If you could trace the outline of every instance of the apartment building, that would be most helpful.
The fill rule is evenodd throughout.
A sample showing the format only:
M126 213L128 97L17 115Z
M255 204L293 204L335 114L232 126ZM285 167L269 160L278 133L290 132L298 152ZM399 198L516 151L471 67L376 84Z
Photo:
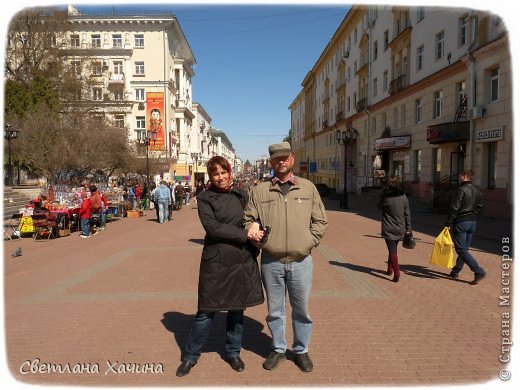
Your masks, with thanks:
M309 167L309 176L316 183L324 183L341 191L346 186L351 192L379 185L384 176L396 175L411 194L439 207L445 207L450 193L456 185L456 174L469 167L475 171L474 183L483 191L486 204L485 213L510 217L512 201L512 91L511 60L507 32L499 16L469 9L388 6L353 6L302 83L302 91L290 105L293 133L304 132L305 155L298 155L297 167ZM337 143L337 131L348 131L356 136L345 147Z
M81 74L95 78L91 90L92 99L98 101L97 110L110 118L119 126L127 128L130 142L144 137L148 129L156 132L156 140L149 144L150 157L161 160L161 172L153 172L173 181L173 174L186 175L189 171L191 156L190 134L196 124L192 101L192 81L195 58L174 15L144 15L134 16L81 13L69 5L69 30L61 51L64 58L71 66L77 66Z

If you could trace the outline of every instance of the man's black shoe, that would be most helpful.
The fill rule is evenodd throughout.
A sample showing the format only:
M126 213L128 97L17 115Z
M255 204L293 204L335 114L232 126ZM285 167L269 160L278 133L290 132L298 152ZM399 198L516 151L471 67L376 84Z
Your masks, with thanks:
M177 377L182 377L188 374L193 366L194 366L198 363L193 363L187 360L183 360L181 364L177 369L176 374Z
M457 272L451 271L449 275L450 278L457 279L459 275L459 273Z
M474 280L471 282L470 283L471 285L475 285L479 283L479 281L480 281L486 277L487 275L486 273L482 273L480 274L475 274Z
M244 371L245 367L245 365L241 358L238 356L230 358L227 360L233 370L240 372Z
M296 354L294 360L296 364L300 369L301 371L306 372L311 372L313 369L313 364L307 352L302 354Z
M263 364L263 368L267 370L271 370L277 367L279 363L283 360L285 360L285 353L278 353L274 351L272 351L264 362Z

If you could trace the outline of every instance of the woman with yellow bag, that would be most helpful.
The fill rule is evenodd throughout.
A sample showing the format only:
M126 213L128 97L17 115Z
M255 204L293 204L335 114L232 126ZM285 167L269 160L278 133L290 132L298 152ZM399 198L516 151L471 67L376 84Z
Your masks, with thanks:
M458 256L455 264L449 276L453 278L458 278L460 272L466 263L474 274L474 279L470 284L475 285L486 276L485 271L481 268L476 260L469 252L472 237L476 229L477 221L477 215L480 213L483 206L482 195L479 189L472 184L472 180L474 173L472 170L464 170L458 177L460 186L455 196L452 201L447 219L445 223L445 227L449 228L453 239L455 250Z
M384 189L379 202L379 208L383 211L382 220L382 236L385 240L388 250L388 267L386 272L387 276L393 274L393 282L398 282L400 277L400 273L398 261L397 248L399 241L403 239L406 233L411 233L411 223L409 203L404 191L398 188L396 176L390 176L387 181L387 187Z

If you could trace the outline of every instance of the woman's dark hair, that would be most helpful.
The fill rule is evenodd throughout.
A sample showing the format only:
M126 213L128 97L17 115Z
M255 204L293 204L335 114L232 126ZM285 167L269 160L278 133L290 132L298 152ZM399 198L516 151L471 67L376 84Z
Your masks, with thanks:
M210 176L211 176L212 172L216 169L217 165L221 166L222 168L231 174L232 169L231 165L228 161L228 160L221 156L213 156L208 162L207 167L207 171Z

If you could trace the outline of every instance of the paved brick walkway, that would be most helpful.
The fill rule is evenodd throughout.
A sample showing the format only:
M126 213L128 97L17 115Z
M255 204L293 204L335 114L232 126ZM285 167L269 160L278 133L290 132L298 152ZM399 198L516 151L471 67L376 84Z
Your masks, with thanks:
M77 234L47 242L35 242L29 238L4 243L6 357L10 373L16 380L33 384L171 386L251 386L416 385L475 383L497 384L500 370L508 367L500 362L503 324L502 316L513 311L511 306L499 306L499 295L503 282L500 240L511 232L505 221L495 221L495 227L486 226L475 240L474 255L489 275L481 284L471 287L472 273L465 268L459 281L448 279L446 270L428 264L434 237L440 230L442 217L416 210L412 216L418 244L414 250L399 249L402 272L401 281L395 285L385 274L386 247L379 235L379 213L371 208L369 198L352 195L350 211L337 210L337 201L326 200L330 226L321 245L314 253L315 273L310 309L315 325L310 351L316 367L312 373L304 374L289 360L272 372L265 371L261 365L269 351L270 335L265 325L266 305L247 309L242 357L246 364L245 373L235 373L222 359L226 316L218 315L199 364L185 378L176 378L175 373L196 307L197 280L203 232L195 209L185 208L174 214L174 221L161 225L154 222L152 212L145 217L112 222L103 233L88 240L81 240ZM48 363L78 370L82 373L49 373ZM23 256L11 258L11 254L21 245ZM134 373L137 368L148 372ZM289 328L288 339L293 339Z

